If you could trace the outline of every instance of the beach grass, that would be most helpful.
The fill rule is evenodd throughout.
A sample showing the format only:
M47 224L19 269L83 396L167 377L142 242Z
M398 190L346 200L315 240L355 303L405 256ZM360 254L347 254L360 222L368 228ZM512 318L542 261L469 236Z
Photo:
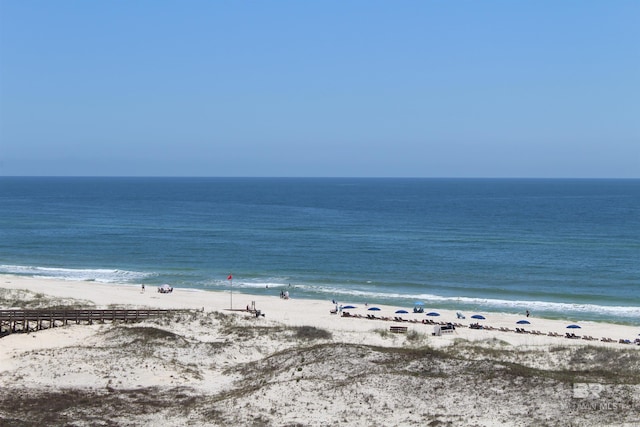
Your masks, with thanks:
M74 325L2 338L13 346L2 346L0 379L7 392L0 394L0 425L41 426L94 425L98 426L183 425L311 426L344 423L356 426L387 425L455 425L556 426L560 420L580 426L632 425L640 416L640 352L637 347L552 337L465 330L436 338L425 325L411 323L406 333L392 333L384 321L341 319L327 312L313 316L303 301L279 301L291 322L270 320L279 314L272 308L265 319L243 311L189 309L177 304L180 292L156 298L162 308L175 307L169 313L136 323L112 322L89 325ZM47 305L47 295L4 293L3 301L19 304L22 300ZM576 384L594 386L600 400L579 400L574 397ZM121 296L121 300L149 297L136 291ZM305 315L295 316L296 303Z
M14 289L0 288L0 308L7 309L11 308L30 309L71 309L90 308L95 307L95 304L87 300L76 299L72 298L58 298L49 296L39 292L35 292L25 289Z
M18 389L0 396L0 419L7 425L35 426L40 425L141 425L161 414L171 426L188 417L194 425L297 425L277 421L291 417L291 404L264 406L258 402L270 401L286 390L293 390L301 398L294 403L299 411L314 411L324 404L329 410L335 400L344 400L355 408L352 413L343 415L346 420L358 415L363 420L376 423L366 414L378 407L383 408L373 413L398 410L405 390L411 390L411 398L431 403L437 411L422 412L427 425L455 425L479 417L484 405L494 404L506 395L521 411L531 414L530 422L522 425L555 425L549 414L537 413L542 397L551 415L562 416L562 409L551 405L552 400L570 394L572 383L598 381L618 387L617 405L628 405L640 381L638 375L610 368L624 360L628 369L638 363L638 354L627 350L604 351L600 348L588 348L585 355L577 356L573 348L556 349L556 353L575 356L573 360L580 363L581 369L541 369L504 360L511 358L509 351L468 343L464 355L428 347L412 348L380 347L363 345L322 343L309 346L292 344L285 349L258 360L237 364L227 372L239 379L228 389L217 393L203 394L189 387L160 388L148 387L126 389L109 386L101 390L67 389L53 391ZM151 327L122 327L117 332L129 337L141 337L157 346L172 346L188 337ZM584 425L606 421L610 425L624 421L628 413L614 414L588 418ZM467 400L473 393L475 406L466 407L465 414L445 409L454 402ZM107 353L125 359L128 353L115 344ZM603 357L616 359L603 366L599 365ZM283 331L278 328L271 332L261 331L278 337ZM427 410L418 404L415 409L419 413ZM316 395L317 402L303 398ZM508 418L507 413L498 413L498 417ZM308 341L304 332L302 342ZM196 365L192 369L203 369Z

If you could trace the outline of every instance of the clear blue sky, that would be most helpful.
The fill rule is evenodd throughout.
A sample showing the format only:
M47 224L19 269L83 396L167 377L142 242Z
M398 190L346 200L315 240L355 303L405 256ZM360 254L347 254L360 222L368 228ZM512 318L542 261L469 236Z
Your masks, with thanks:
M188 1L1 1L0 6L0 175L237 176L518 177L640 177L640 2L636 1Z

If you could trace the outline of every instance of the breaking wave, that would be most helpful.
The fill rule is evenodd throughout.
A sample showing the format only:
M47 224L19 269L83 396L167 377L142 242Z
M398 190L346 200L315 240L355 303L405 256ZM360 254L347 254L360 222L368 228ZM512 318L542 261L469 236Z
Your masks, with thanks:
M0 274L11 274L25 276L48 278L63 280L88 281L92 281L104 283L134 283L155 275L150 273L113 269L82 269L64 268L33 266L7 265L0 265Z

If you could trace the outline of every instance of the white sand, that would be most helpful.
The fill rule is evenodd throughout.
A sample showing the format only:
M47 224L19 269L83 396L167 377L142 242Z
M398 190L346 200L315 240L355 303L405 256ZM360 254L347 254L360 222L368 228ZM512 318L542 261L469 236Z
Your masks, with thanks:
M172 293L162 294L148 286L143 294L140 286L49 280L4 275L0 277L0 288L33 292L56 298L89 301L97 308L124 307L137 308L187 309L235 315L250 328L257 326L311 326L332 332L332 342L371 346L405 348L420 346L445 349L462 340L473 342L493 342L534 356L528 365L536 367L536 355L556 347L594 346L619 349L640 350L640 346L620 344L619 339L636 339L640 331L639 327L593 322L578 322L582 328L575 330L565 329L573 320L552 320L529 317L530 325L516 325L523 315L484 313L486 320L464 319L458 319L454 311L438 310L441 316L432 318L413 313L401 315L407 322L368 320L367 314L394 318L397 307L377 305L382 310L371 313L362 304L349 312L362 318L348 318L329 313L334 307L330 301L288 299L233 293L233 309L240 309L252 304L266 315L257 319L248 312L230 311L231 295L227 292L213 292L175 288ZM252 336L248 342L231 341L222 328L203 323L203 315L197 322L187 320L166 325L166 329L179 336L180 344L155 348L145 357L114 356L116 347L128 345L112 324L73 325L24 334L11 334L0 339L0 387L21 387L33 390L56 390L77 389L94 390L117 389L125 390L157 387L161 390L187 386L203 396L211 396L231 390L247 378L238 375L243 364L268 364L273 357L297 344L264 336ZM360 380L345 395L332 392L335 376L346 376L350 372L344 361L339 365L329 365L311 375L316 383L290 383L305 378L294 364L285 376L261 387L248 398L230 400L246 409L233 412L235 424L276 425L327 425L359 416L351 425L422 425L424 418L416 414L429 414L430 419L461 425L534 425L531 420L548 419L550 424L566 409L553 406L557 391L537 388L539 402L524 392L511 407L503 403L503 386L494 385L495 397L461 403L455 396L461 386L452 384L445 395L438 394L415 400L416 392L408 391L386 374ZM540 331L542 335L458 327L454 333L432 336L434 326L422 324L423 318L468 325L475 322L495 328L524 328L528 331ZM157 412L137 415L134 421L115 420L122 425L185 425L187 415ZM599 425L607 414L595 413L591 419L580 412L575 420L580 425ZM391 325L405 326L422 337L417 343L410 341L410 334L392 334L388 332ZM377 364L347 355L347 362L375 368ZM566 331L594 337L595 341L564 338ZM298 410L279 405L281 401L296 402ZM543 411L537 417L531 418L531 410ZM601 342L602 337L612 338L614 343ZM217 344L224 344L224 351L215 350ZM573 402L565 389L565 402ZM256 422L256 411L265 415ZM549 332L559 333L561 337L547 336ZM634 416L622 413L623 421ZM566 367L561 359L556 366Z
M459 337L468 340L485 340L489 338L496 338L514 345L534 346L557 345L559 338L546 336L550 331L564 336L568 331L580 336L588 336L598 339L593 341L561 339L563 345L595 344L609 346L613 344L599 341L605 337L614 340L617 347L620 339L635 340L639 335L640 327L598 322L544 319L504 313L481 313L487 320L477 320L469 318L473 313L464 313L467 319L458 319L455 311L437 309L440 317L427 317L423 314L394 314L397 307L377 305L381 311L370 311L362 304L354 304L358 309L347 310L350 314L359 315L365 318L346 318L329 313L334 307L331 301L296 299L294 294L288 301L275 296L260 296L237 293L219 292L175 288L171 294L159 294L154 287L147 287L143 294L139 285L123 285L68 281L0 275L0 287L10 289L25 289L50 296L91 301L99 308L107 308L112 305L127 306L134 308L191 309L210 311L227 311L233 303L233 309L242 309L255 302L255 307L265 313L265 319L293 326L314 326L328 329L332 331L355 332L375 331L393 324L406 326L411 330L428 333L433 333L433 326L420 323L372 321L365 317L369 314L378 317L401 317L406 320L422 321L428 319L438 322L453 322L468 326L473 323L478 323L498 329L502 327L514 330L518 327L530 331L538 331L545 335L523 334L465 328L457 328L455 333L434 337L433 344L444 345ZM582 329L566 329L566 325L578 323ZM515 323L523 318L531 322L527 326ZM362 342L371 342L369 337Z

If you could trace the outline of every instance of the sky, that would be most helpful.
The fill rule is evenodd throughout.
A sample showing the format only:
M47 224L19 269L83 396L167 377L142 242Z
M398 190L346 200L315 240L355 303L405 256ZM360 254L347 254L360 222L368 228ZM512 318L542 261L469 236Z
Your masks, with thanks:
M0 0L0 176L450 177L640 178L640 1L443 1L356 1L163 1L37 1Z

